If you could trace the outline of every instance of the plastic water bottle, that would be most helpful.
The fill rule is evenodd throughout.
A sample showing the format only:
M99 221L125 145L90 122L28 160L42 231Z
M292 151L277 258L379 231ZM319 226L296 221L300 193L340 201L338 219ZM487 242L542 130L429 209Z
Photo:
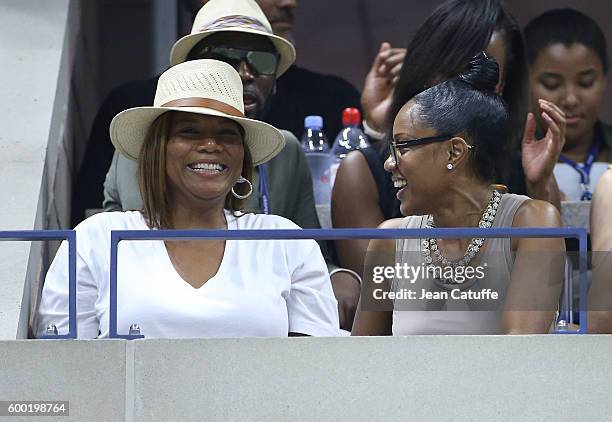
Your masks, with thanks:
M323 126L323 118L320 116L307 116L305 119L305 132L302 138L302 147L305 153L312 177L315 203L317 205L329 205L331 195L330 172L330 167L332 160L327 139L322 130Z
M369 147L370 145L366 136L360 128L361 120L361 112L356 108L347 108L343 111L342 118L343 128L337 136L332 148L333 161L330 173L332 187L335 180L336 173L341 161L349 152L360 149Z

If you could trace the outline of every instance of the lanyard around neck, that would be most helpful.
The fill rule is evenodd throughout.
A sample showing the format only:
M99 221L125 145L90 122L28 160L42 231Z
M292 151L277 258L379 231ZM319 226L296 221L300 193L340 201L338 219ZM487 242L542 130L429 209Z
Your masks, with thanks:
M259 199L260 207L261 211L265 214L270 214L269 194L268 192L266 172L266 164L262 164L258 166L257 165L259 173Z
M592 166L599 154L600 148L600 142L597 137L591 147L584 163L578 163L563 154L560 155L560 160L569 165L576 171L579 173L581 182L580 183L582 191L581 200L584 201L592 200L592 194L589 189L590 181L590 174Z

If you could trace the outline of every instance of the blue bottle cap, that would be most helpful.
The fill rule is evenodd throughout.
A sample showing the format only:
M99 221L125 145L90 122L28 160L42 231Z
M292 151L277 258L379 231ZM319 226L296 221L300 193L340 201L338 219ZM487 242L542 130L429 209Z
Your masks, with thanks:
M310 116L307 116L304 121L304 125L306 129L307 128L317 130L321 130L323 127L323 120L322 116L319 116L314 115Z

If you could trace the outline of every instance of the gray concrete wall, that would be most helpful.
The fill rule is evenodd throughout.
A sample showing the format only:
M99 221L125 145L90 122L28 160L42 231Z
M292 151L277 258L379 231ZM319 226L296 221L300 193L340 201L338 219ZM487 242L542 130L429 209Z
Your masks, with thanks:
M612 361L609 357L612 346L612 336L421 336L390 338L327 338L192 340L82 341L22 341L0 342L0 360L3 364L0 380L0 400L70 400L70 418L61 420L214 421L273 420L330 421L519 420L523 421L562 420L606 421L612 413Z
M57 158L57 149L57 139L62 131L62 126L56 117L58 112L64 115L65 96L57 98L62 66L65 59L62 55L67 37L67 29L69 18L69 0L59 0L51 2L43 0L5 0L0 5L0 24L1 32L0 55L3 59L3 64L0 68L0 97L2 101L0 148L0 176L3 205L0 209L1 229L6 230L21 230L43 227L49 199L48 189L55 171L54 167L45 166L46 158ZM21 309L27 315L30 296L24 291L24 282L40 262L42 254L40 245L19 244L0 242L0 339L16 338ZM19 336L23 337L25 333L23 325L19 330ZM33 266L28 269L28 256Z
M131 365L131 358L126 360L126 343L122 341L61 341L26 340L0 342L0 361L2 365L0 371L0 401L69 401L69 417L42 418L46 420L75 421L117 421L126 420L126 361ZM31 417L12 417L7 419L14 421L32 421Z
M89 128L98 101L96 89L97 67L96 50L90 41L95 19L92 9L95 3L75 0L3 0L0 4L0 55L3 61L0 70L0 96L3 100L0 115L2 130L0 134L0 191L3 201L0 211L0 230L58 229L68 227L72 176L75 170L75 158L83 152L82 143ZM33 314L39 293L40 281L59 243L28 243L0 242L0 339L27 338L30 318Z

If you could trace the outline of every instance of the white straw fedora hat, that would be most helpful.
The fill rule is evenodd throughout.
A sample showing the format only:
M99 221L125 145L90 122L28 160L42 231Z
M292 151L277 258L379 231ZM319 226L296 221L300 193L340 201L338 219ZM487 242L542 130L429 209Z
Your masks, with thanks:
M186 61L189 53L197 43L214 33L228 31L249 33L267 37L274 45L280 56L276 77L281 75L295 62L296 54L294 46L287 40L273 34L271 25L260 8L254 0L211 0L198 11L192 29L191 34L179 39L173 46L170 56L170 62L172 66Z
M169 111L186 112L227 118L240 124L245 130L245 145L250 151L254 166L263 163L275 156L285 145L284 137L278 129L266 123L246 118L244 114L243 89L241 78L235 69L226 63L214 60L195 60L176 65L160 75L153 106L132 108L124 111L115 116L110 125L110 135L113 144L122 154L133 160L137 160L142 146L146 139L151 124L160 116Z

